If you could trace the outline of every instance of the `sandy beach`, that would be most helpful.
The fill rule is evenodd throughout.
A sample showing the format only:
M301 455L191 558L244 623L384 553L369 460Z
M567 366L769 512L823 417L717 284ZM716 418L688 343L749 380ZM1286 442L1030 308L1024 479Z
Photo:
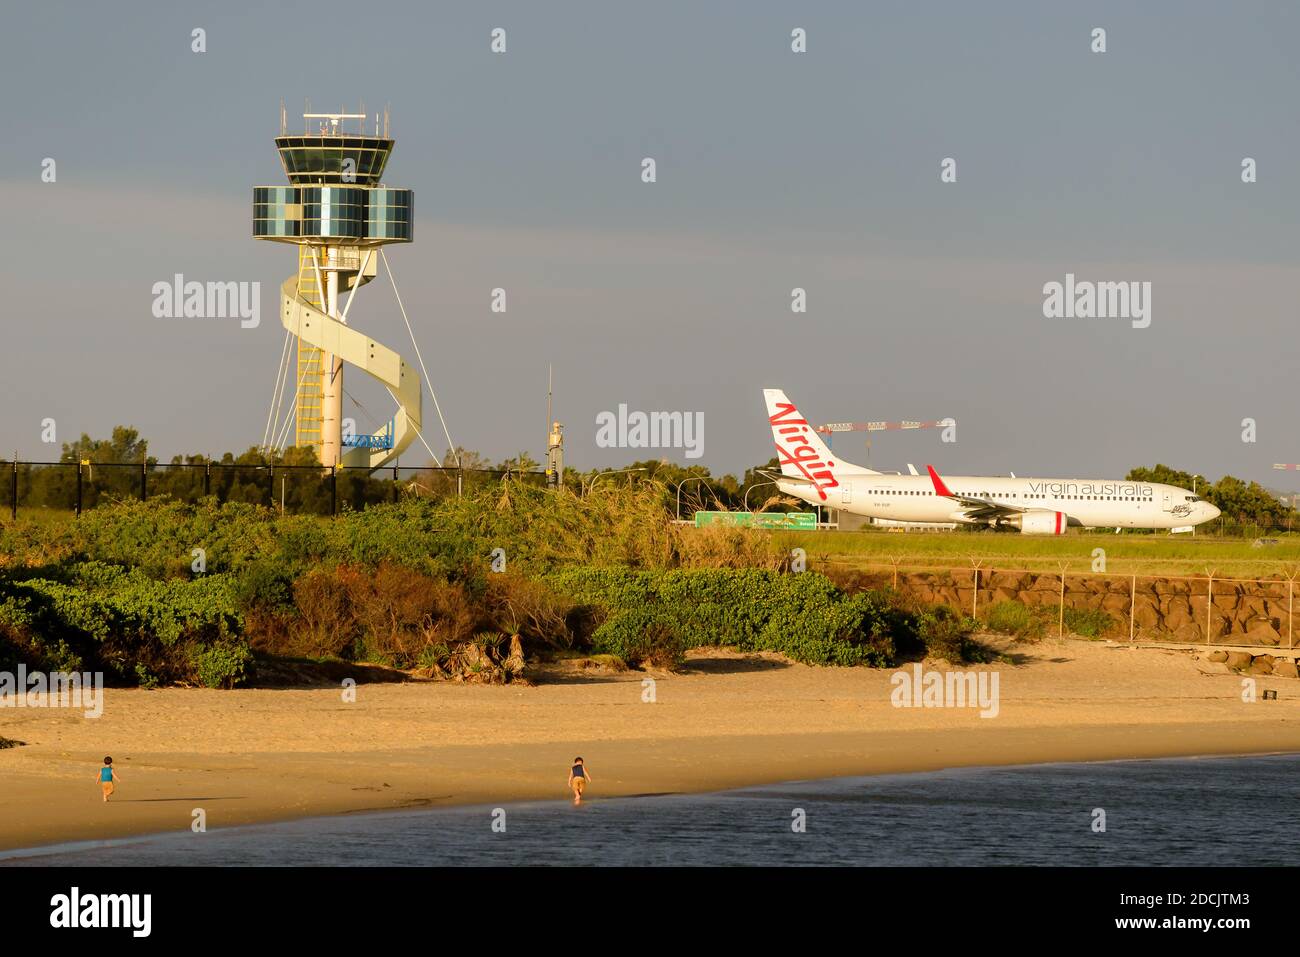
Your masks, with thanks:
M624 795L708 791L761 783L966 766L1199 755L1300 751L1300 681L1262 676L1257 687L1278 690L1278 701L1242 702L1240 676L1221 673L1185 652L1047 639L1036 645L998 643L1015 662L973 668L999 673L1000 709L996 717L982 719L975 708L898 708L890 703L892 671L807 667L770 656L696 650L684 674L608 673L551 666L541 672L538 686L481 686L434 682L360 684L350 704L338 688L224 691L107 689L103 717L89 721L78 710L0 709L0 734L27 745L0 751L0 849L190 828L194 809L205 809L208 828L323 814L566 797L565 780L571 758L581 753L593 773L592 800ZM112 802L103 804L94 778L105 754L112 754L121 782ZM642 701L646 677L654 678L654 703Z

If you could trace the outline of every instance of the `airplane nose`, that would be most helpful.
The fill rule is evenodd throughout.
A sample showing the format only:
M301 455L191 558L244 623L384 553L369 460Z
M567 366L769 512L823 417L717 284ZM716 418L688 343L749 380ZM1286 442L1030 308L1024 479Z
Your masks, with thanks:
M1211 521L1219 517L1221 513L1220 509L1208 503L1202 503L1204 508L1206 511L1204 521Z

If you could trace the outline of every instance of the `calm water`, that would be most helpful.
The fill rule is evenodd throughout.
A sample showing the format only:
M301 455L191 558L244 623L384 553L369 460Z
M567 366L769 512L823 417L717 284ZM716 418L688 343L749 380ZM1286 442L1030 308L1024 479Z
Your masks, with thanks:
M1141 865L1300 865L1300 837L1289 823L1298 810L1300 755L989 768L803 782L703 795L597 799L577 809L562 801L505 805L506 833L493 833L491 806L354 815L109 842L97 842L8 856L8 865L537 865L560 864L659 865L957 865L994 864ZM1091 831L1092 808L1106 809L1106 834ZM792 831L795 808L806 811L806 833Z

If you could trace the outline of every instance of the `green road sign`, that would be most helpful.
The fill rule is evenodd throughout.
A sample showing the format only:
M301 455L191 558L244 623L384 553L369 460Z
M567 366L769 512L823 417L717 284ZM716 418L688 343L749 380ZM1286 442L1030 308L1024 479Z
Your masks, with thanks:
M817 526L817 513L793 512L788 513L772 512L755 513L744 511L734 512L698 511L693 514L696 527L721 524L733 527L753 527L765 529L815 530Z

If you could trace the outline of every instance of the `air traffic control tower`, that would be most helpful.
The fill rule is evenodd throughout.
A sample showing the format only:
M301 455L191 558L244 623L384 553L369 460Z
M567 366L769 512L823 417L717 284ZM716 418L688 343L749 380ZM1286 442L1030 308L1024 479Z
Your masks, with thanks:
M253 238L295 244L298 248L297 272L282 284L281 321L296 338L296 367L288 371L296 385L294 399L295 445L316 447L322 465L377 468L393 462L420 432L421 379L397 353L348 324L355 291L376 276L381 245L413 241L413 190L386 187L380 182L395 141L388 136L388 115L374 118L374 135L365 133L367 114L303 114L307 129L302 135L288 134L282 106L281 131L275 142L290 185L254 187ZM353 365L382 382L398 404L392 420L376 435L344 435L342 428L343 364ZM361 132L343 132L341 126L355 123Z

